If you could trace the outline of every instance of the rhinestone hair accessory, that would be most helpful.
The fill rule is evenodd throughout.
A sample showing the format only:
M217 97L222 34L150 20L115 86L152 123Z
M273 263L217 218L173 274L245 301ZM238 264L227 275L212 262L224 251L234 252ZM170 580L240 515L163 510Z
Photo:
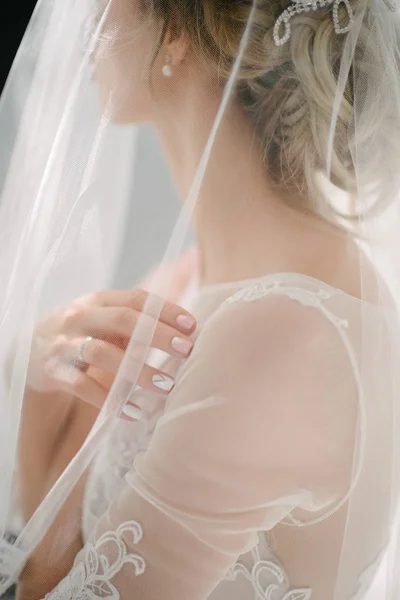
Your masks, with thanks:
M290 21L296 14L300 14L306 12L313 12L325 7L332 6L332 15L335 33L338 35L347 33L351 28L354 22L354 14L349 0L293 0L292 4L286 9L282 13L278 18L274 26L273 35L274 42L276 46L284 45L290 39L291 33L291 26ZM339 20L339 9L341 4L343 4L347 12L348 19L346 24L342 26ZM383 0L390 10L394 12L396 9L395 0ZM283 35L280 35L282 26L284 26Z

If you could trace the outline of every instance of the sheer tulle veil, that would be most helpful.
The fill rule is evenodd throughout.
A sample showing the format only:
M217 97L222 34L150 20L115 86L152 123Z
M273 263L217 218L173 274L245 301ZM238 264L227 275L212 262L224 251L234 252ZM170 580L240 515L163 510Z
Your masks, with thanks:
M391 0L321 0L269 3L264 0L221 2L221 10L238 14L230 53L213 56L218 90L215 112L206 132L202 119L193 134L205 142L176 216L165 218L165 207L171 196L171 187L159 188L150 215L146 210L154 181L165 178L165 166L146 144L151 131L146 112L149 105L167 120L174 73L152 32L162 32L156 7L164 3L121 0L39 0L17 55L1 99L0 120L2 147L0 222L0 354L2 373L0 402L0 592L5 592L19 577L33 551L45 540L46 533L118 422L122 409L135 393L141 368L147 360L158 318L170 293L171 278L155 278L105 403L85 441L25 524L20 521L18 507L18 451L27 375L33 359L32 340L36 321L46 312L73 302L76 298L113 286L121 258L129 214L137 232L137 244L129 261L132 286L142 275L144 257L154 256L154 261L166 266L178 260L193 239L192 221L209 172L219 168L215 152L228 110L238 99L247 107L263 85L267 95L275 83L290 93L307 70L308 103L318 102L330 116L310 138L310 144L321 145L306 164L300 184L283 160L291 151L286 133L305 108L295 106L281 118L273 135L248 113L255 140L251 152L259 152L277 186L290 195L295 188L304 213L335 225L352 248L355 240L363 251L359 266L362 296L357 305L357 332L353 340L359 357L353 380L362 401L382 378L387 401L380 408L360 401L350 479L346 493L330 509L333 514L345 506L343 535L335 552L334 600L348 600L355 592L351 573L365 570L359 551L366 519L376 519L376 527L369 525L380 554L357 599L373 579L375 569L381 568L381 585L375 599L396 600L400 593L399 505L400 495L400 338L397 326L400 303L400 102L399 12ZM191 534L214 551L224 543L223 525L211 534L209 523L187 515ZM53 598L128 598L115 582L101 591L87 588L84 594L73 587ZM298 506L290 489L275 512L285 518L289 534L300 522L284 508ZM258 72L251 61L254 38L258 39L257 52L270 56L270 72ZM139 542L141 533L119 522L115 511L109 520L117 534ZM320 49L331 43L335 63L325 78ZM241 382L254 376L250 363L243 363ZM271 25L260 35L260 15L266 13ZM379 331L370 332L376 311L382 316ZM209 597L201 590L198 595L187 592L187 600L204 600ZM370 300L371 272L380 291ZM379 421L385 445L374 446ZM171 113L172 130L179 132L179 115ZM77 524L70 522L59 535L65 539ZM317 521L310 499L307 522ZM143 566L137 557L130 560L138 574ZM288 64L294 65L287 79L279 79ZM225 327L215 327L215 348ZM177 521L178 500L169 516ZM189 12L202 2L185 3ZM140 588L137 597L154 598ZM16 540L9 540L10 529L16 531ZM331 289L338 283L333 274ZM169 502L165 495L158 506Z

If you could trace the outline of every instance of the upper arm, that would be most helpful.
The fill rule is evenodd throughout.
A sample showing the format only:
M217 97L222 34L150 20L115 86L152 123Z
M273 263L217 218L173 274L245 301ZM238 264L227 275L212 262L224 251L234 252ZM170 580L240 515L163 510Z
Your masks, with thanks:
M147 479L162 488L172 502L178 488L181 500L202 510L208 504L211 511L223 505L229 510L239 510L255 504L262 505L270 500L271 476L274 484L272 495L283 497L299 490L313 491L316 499L321 489L328 495L340 494L347 484L348 462L352 457L358 408L358 392L348 352L336 328L314 307L305 306L293 299L279 295L226 307L212 320L198 340L170 398L167 412L160 422L146 456L138 461ZM204 485L208 492L198 496L196 488Z

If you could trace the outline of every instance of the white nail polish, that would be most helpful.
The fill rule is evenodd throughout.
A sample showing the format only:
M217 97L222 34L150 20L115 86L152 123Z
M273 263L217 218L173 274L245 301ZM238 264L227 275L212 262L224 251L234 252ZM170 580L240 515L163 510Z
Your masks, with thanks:
M173 379L165 375L161 374L155 374L152 378L153 385L158 388L164 391L170 391L173 387L175 383Z
M123 413L130 418L136 420L140 420L142 416L142 411L137 407L130 404L126 404L122 410Z

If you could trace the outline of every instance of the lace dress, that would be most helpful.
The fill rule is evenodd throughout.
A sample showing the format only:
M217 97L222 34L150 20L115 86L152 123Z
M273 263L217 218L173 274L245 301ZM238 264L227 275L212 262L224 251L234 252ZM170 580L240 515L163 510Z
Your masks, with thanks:
M141 422L118 421L91 468L84 499L82 529L86 545L69 576L48 596L49 600L76 598L206 600L360 600L365 598L384 555L389 530L386 479L378 465L387 459L388 445L380 437L391 417L385 407L385 361L376 362L374 354L360 365L360 309L370 311L371 348L381 341L385 323L377 308L309 277L295 274L280 274L246 282L208 287L184 303L198 318L195 349L187 361L166 358L162 368L176 377L176 387L167 399L139 388L134 401L144 410ZM347 546L343 543L347 513L352 509L352 497L359 493L365 494L361 531L347 533ZM371 386L360 390L358 374L361 368L371 368ZM339 558L354 544L358 547L338 576ZM380 396L380 411L372 410ZM159 352L152 364L164 359Z

